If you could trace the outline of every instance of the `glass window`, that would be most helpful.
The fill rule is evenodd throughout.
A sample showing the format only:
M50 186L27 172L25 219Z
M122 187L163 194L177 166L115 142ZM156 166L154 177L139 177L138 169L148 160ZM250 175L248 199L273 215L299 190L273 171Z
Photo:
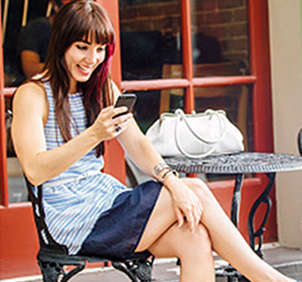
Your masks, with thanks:
M122 80L141 80L163 78L162 69L165 64L182 64L181 35L180 0L164 0L160 1L150 0L119 0L120 16L120 31L121 47L122 69Z
M209 76L238 75L244 75L249 73L249 57L248 12L247 1L228 1L206 0L191 0L192 10L192 49L194 69L194 76L200 76L198 77Z
M22 24L25 24L39 17L44 17L46 14L48 3L49 0L29 1L17 0L12 1L6 0L1 0L2 14L1 16L2 20L3 45L4 59L5 85L7 87L19 85L23 79L22 74L21 67L17 53L18 40ZM24 5L28 2L28 6Z
M23 176L23 172L15 153L11 139L10 128L11 115L9 114L11 109L11 97L5 97L6 123L7 157L7 168L8 186L9 202L20 202L28 200L28 195L25 181Z
M184 108L184 89L164 89L166 90L143 91L132 92L137 95L137 99L136 103L134 107L134 115L142 131L145 133L150 126L160 117L160 113L167 112L174 112L178 108Z
M194 89L195 105L196 112L202 112L209 108L217 110L220 109L224 110L231 121L233 123L239 128L242 133L244 138L245 146L246 151L253 151L253 131L252 133L253 126L252 111L251 107L252 103L252 95L251 88L247 85L232 85L230 86L200 87Z
M136 94L137 95L137 99L134 108L133 112L136 120L141 130L145 133L147 130L156 119L158 119L159 115L160 97L160 91L156 90L154 91L143 91L131 92Z
M185 89L177 88L173 89L169 89L161 90L160 99L160 113L167 112L175 112L175 110L179 108L184 109Z

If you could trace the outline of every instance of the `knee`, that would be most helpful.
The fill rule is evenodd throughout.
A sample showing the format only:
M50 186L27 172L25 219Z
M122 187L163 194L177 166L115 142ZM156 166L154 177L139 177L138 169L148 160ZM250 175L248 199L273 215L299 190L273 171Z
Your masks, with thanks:
M213 252L212 251L212 242L208 231L203 224L199 224L196 229L194 233L193 232L193 236L196 236L196 240L197 240L202 243L201 244L205 251Z
M199 198L202 202L204 204L206 204L212 200L213 200L213 195L206 183L201 180L197 178L187 178L184 180L187 185Z
M212 244L210 236L206 228L201 224L199 224L194 233L190 232L188 227L185 226L182 228L186 228L186 236L184 236L183 241L181 245L181 250L179 250L179 258L181 259L192 258L192 256L195 260L199 255L204 258L205 257L209 257L209 259L212 255Z
M211 252L212 254L212 243L208 230L201 224L199 224L196 229L194 233L191 235L195 237L194 239L198 241L196 242L200 242L201 246L202 249L206 252Z

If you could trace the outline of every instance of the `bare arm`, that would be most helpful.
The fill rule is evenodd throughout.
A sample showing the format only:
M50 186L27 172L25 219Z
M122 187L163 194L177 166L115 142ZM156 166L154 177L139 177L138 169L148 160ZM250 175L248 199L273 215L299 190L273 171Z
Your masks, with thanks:
M36 52L29 50L23 50L20 55L22 67L24 73L27 78L29 78L41 72L44 66L44 63L40 61L40 56Z
M165 162L162 158L154 148L150 142L146 137L140 130L134 119L129 122L128 128L118 137L119 139L126 149L128 155L133 162L146 174L156 179L161 180L154 172L154 168L158 163Z
M126 149L129 156L140 169L147 174L163 182L165 188L169 190L174 201L175 212L177 216L179 227L184 223L184 218L186 218L189 223L191 229L193 232L200 219L202 212L202 205L197 197L186 185L183 181L171 173L162 180L165 170L159 173L159 176L155 175L154 171L154 167L158 164L164 161L149 141L140 130L134 120L132 118L127 128L119 137L119 139Z
M20 87L16 92L13 104L13 112L14 114L12 126L12 135L16 152L22 167L29 180L35 185L40 184L58 175L64 171L83 156L94 148L99 142L113 138L120 134L115 131L115 125L116 121L123 122L125 128L128 120L132 115L124 115L113 121L112 116L125 110L122 108L115 109L112 107L108 107L102 110L94 124L74 138L61 146L51 150L46 151L46 146L43 126L46 123L48 115L48 103L43 90L34 83L29 83Z

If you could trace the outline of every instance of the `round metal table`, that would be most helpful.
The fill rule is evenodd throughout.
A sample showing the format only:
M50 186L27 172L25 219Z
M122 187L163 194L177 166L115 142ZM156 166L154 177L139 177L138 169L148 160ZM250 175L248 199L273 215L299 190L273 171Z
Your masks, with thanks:
M172 167L176 169L177 171L185 173L202 173L225 174L242 174L264 172L264 173L286 171L298 170L302 169L302 157L294 155L284 154L265 153L249 152L241 152L243 153L228 154L224 155L210 156L199 159L192 159L184 157L169 157L165 158L166 162Z
M235 184L233 194L231 212L231 219L237 227L238 223L240 208L241 194L241 188L245 174L256 173L264 173L269 179L267 186L262 193L253 204L249 213L248 224L248 229L250 244L251 248L261 257L264 257L261 250L263 239L263 235L271 206L271 202L269 195L274 183L276 172L302 170L302 157L288 154L261 153L253 152L243 152L239 153L205 157L200 159L192 159L185 157L170 157L164 158L168 165L180 172L188 174L195 174L199 173L212 174L226 174L235 176ZM259 228L255 231L254 223L254 219L257 209L262 203L266 205L265 215ZM230 278L233 277L241 277L240 273L229 267L220 274L216 276L225 276ZM255 244L256 238L258 238L258 245L257 250Z

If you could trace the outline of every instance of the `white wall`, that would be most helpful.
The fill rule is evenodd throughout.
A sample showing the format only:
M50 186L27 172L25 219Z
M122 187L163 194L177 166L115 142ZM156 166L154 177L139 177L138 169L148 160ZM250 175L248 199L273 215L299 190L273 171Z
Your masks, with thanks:
M302 0L269 0L270 41L271 51L272 89L273 104L274 136L275 152L289 153L298 154L297 143L297 134L302 125L302 35L301 30ZM302 171L297 172L285 172L277 174L277 205L278 227L278 234L280 243L285 246L302 248Z

